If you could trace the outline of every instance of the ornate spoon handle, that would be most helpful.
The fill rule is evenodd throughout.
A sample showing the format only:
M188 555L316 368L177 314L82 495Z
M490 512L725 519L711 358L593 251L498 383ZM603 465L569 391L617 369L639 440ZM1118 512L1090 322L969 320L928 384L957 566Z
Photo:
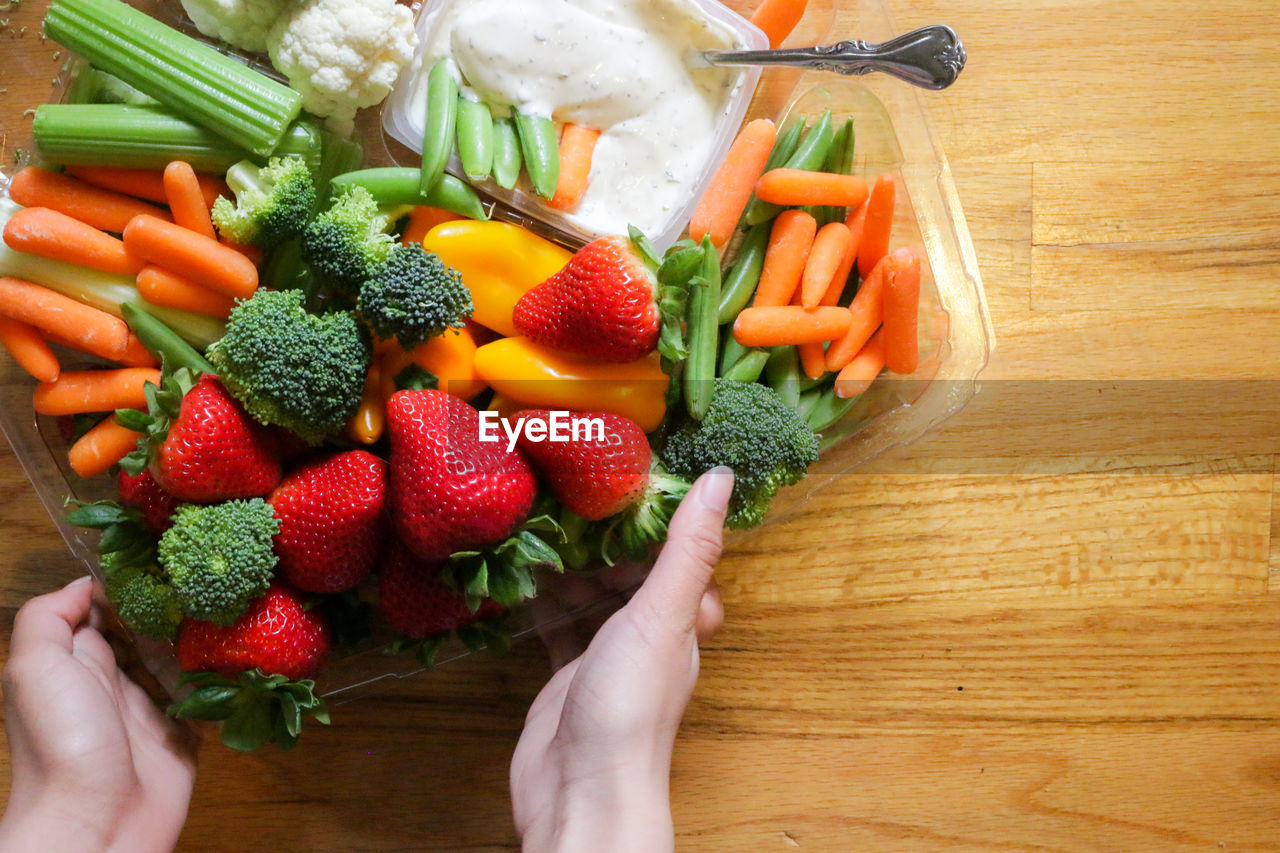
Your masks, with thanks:
M956 80L963 68L966 60L965 50L956 33L946 25L934 25L921 28L881 44L875 44L859 40L847 40L832 45L803 48L753 51L708 51L703 54L709 63L727 65L778 65L804 67L850 75L861 75L876 71L886 73L923 88L937 90L946 88Z

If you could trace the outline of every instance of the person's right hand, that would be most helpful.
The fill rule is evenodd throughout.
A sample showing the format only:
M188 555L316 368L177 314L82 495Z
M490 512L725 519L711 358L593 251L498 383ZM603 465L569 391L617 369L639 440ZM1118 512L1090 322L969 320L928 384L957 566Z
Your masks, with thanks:
M91 623L91 582L84 577L58 591L31 600L17 612L3 684L12 779L9 803L0 827L0 849L7 851L126 851L132 853L172 850L185 820L195 774L197 737L189 726L167 718L144 691L118 668L111 646Z

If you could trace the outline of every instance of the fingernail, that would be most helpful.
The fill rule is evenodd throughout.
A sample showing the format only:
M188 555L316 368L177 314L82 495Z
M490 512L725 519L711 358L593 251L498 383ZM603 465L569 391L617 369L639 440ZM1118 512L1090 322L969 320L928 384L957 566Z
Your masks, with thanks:
M89 575L85 575L74 580L67 585L68 588L76 588L92 582L93 578Z
M703 474L698 485L698 502L704 507L713 511L722 513L726 511L729 499L733 488L734 478L732 470L726 466L718 466Z

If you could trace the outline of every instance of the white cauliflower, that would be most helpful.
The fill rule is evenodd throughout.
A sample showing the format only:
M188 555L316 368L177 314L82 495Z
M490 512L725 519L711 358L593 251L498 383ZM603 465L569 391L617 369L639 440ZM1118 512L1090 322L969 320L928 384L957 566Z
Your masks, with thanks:
M293 0L181 0L182 7L200 32L207 36L219 39L246 51L263 52L267 51L267 35L272 26L281 16Z
M411 10L391 0L303 0L286 10L268 33L267 48L274 68L289 79L290 85L302 95L304 108L316 115L327 118L330 129L345 134L352 131L356 110L380 103L392 89L403 67L412 59L418 40Z

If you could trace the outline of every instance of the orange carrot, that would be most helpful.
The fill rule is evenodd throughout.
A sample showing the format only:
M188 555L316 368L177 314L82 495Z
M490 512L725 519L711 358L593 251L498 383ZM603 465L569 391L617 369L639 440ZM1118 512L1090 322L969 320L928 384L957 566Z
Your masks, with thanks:
M158 266L147 265L137 274L136 283L140 296L149 303L183 310L202 315L226 319L234 305L233 299L195 283Z
M755 193L762 201L783 205L825 205L843 207L853 207L861 204L867 199L868 191L865 181L858 176L809 171L801 169L778 168L764 173L756 184Z
M40 207L29 207L21 210L10 218L4 229L3 240L12 249L106 272L130 275L136 274L142 265L140 258L128 250L123 242L99 229L52 209Z
M858 249L858 268L864 280L887 253L892 225L896 191L896 182L891 174L883 174L876 179L866 204L865 222Z
M28 324L0 315L0 342L19 365L37 380L46 382L56 380L60 371L60 366L55 354L36 328Z
M553 197L548 203L552 208L568 211L576 208L587 188L594 149L601 131L570 122L565 124L560 138L559 153L561 166L558 183Z
M68 415L111 411L122 408L146 409L147 404L143 386L148 382L160 385L160 371L152 368L121 368L114 369L62 372L56 381L39 384L34 393L34 408L37 413L47 415Z
M763 171L776 138L776 126L769 119L758 119L747 124L739 134L694 211L689 228L690 237L699 242L704 235L709 235L714 245L720 249L729 241Z
M166 205L167 199L162 172L156 170L115 167L81 166L68 166L65 171L81 180L99 187ZM206 206L211 208L219 195L232 196L229 189L220 176L201 174L198 176Z
M134 449L142 434L124 427L117 423L113 417L107 417L92 428L72 445L68 453L70 466L80 477L87 478L104 473Z
M768 36L771 48L777 49L792 32L803 16L807 5L807 0L763 0L750 18L750 22L758 27Z
M733 331L736 342L745 347L769 347L828 341L838 338L846 332L851 320L849 310L837 307L821 307L809 310L800 306L782 306L752 307L743 310L735 321Z
M883 303L884 340L886 364L891 372L901 375L914 374L919 362L918 343L918 309L921 278L921 261L919 255L911 248L901 248L886 256L887 266L885 277Z
M96 308L91 307L44 287L11 277L0 277L0 314L35 327L43 332L65 339L78 349L113 361L123 356L128 347L129 329L124 321Z
M885 333L882 329L877 331L855 356L838 374L834 384L836 397L847 399L859 395L867 390L885 367Z
M427 233L437 225L450 221L454 221L464 218L459 215L445 209L426 206L416 206L412 212L401 242L406 245L421 244Z
M258 286L258 270L244 255L209 238L192 232L177 225L150 216L140 216L132 220L124 232L124 243L129 250L149 263L161 266L198 284L235 298L249 298Z
M70 176L35 166L29 166L16 173L10 184L10 197L17 203L26 207L43 207L57 211L103 231L120 233L133 216L147 214L167 219L168 213L154 205L86 183Z
M369 368L360 404L355 414L346 426L346 434L349 439L361 444L372 445L380 439L385 427L385 399L382 394L379 363L375 361Z
M841 264L837 267L825 292L819 302L819 306L833 306L838 304L840 298L846 287L856 259L856 245L861 233L862 216L857 213L865 210L865 203L847 217L845 226L850 229L849 248ZM810 343L797 346L801 362L808 377L812 379L820 378L826 371L826 352L821 344Z
M805 264L809 255L816 232L816 220L804 211L788 210L780 214L773 224L762 270L753 303L755 307L785 306L790 302L800 282Z
M223 245L243 255L256 267L261 267L266 255L264 250L256 246L235 243L224 240L219 240Z
M167 165L163 173L163 182L167 201L174 221L177 225L212 239L218 239L211 220L209 208L205 203L201 187L196 174L190 165L184 161L173 161Z
M160 367L160 363L135 334L130 333L125 351L120 358L116 359L117 363L125 367Z
M847 226L840 222L834 222L825 226L817 233L802 276L801 293L801 304L806 308L818 307L831 288L838 269L842 266L852 250L852 238Z
M881 325L883 316L883 299L886 265L882 263L878 265L868 278L862 282L849 308L851 322L848 331L828 347L826 355L826 366L828 371L837 372L844 368L856 355Z

